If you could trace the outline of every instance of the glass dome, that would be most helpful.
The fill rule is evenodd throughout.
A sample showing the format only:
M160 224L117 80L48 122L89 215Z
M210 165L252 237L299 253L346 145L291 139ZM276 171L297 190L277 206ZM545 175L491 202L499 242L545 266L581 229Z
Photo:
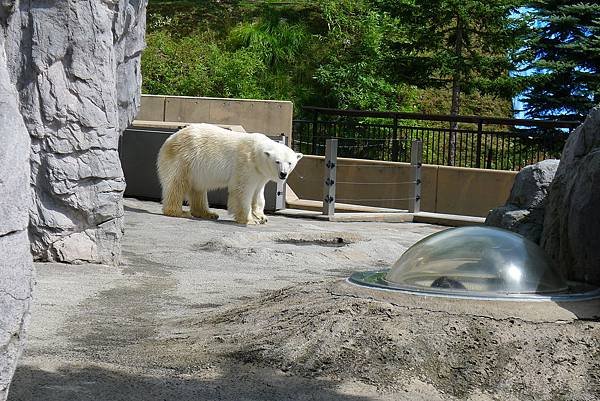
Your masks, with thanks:
M536 244L517 234L507 230L484 226L473 226L448 229L426 237L409 248L389 270L376 272L356 273L349 280L359 284L411 292L463 297L502 298L529 298L567 295L570 291L568 284L544 253Z

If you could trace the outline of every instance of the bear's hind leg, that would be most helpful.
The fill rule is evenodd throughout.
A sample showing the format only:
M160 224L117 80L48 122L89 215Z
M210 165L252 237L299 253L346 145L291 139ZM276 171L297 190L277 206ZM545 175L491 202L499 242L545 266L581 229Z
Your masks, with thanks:
M169 183L163 190L163 205L162 209L164 215L176 217L181 217L185 215L182 208L185 193L187 192L187 185L184 179L178 178Z
M190 203L191 215L195 217L200 218L215 220L219 218L218 214L211 212L209 208L206 190L198 190L192 189L189 191Z

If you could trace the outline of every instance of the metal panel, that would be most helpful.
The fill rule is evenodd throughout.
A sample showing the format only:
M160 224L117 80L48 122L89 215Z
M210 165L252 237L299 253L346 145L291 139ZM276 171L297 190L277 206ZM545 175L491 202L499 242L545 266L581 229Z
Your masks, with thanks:
M413 183L411 186L409 204L409 212L414 213L420 212L421 190L421 175L422 161L423 145L422 141L416 140L412 141L411 150L411 180Z
M326 139L326 151L324 171L324 187L323 191L324 195L323 204L323 214L329 216L333 216L335 212L336 182L336 173L337 157L338 139Z
M141 129L129 128L122 134L119 152L123 171L127 185L125 192L125 196L156 200L161 200L161 189L156 170L157 155L162 145L170 135L177 131L173 129Z

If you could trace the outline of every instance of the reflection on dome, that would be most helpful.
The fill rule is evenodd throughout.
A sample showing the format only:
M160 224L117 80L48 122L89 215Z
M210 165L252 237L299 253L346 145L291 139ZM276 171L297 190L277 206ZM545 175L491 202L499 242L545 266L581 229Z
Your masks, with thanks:
M388 271L357 273L353 274L349 281L359 284L411 292L463 297L501 298L529 298L568 295L570 290L568 284L545 254L536 244L513 232L497 228L482 226L475 226L449 229L429 236L418 242L408 249Z

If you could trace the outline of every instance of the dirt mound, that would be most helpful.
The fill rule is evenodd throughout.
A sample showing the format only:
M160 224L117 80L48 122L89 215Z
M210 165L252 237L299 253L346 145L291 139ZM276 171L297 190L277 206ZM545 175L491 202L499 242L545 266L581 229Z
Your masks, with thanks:
M185 348L202 344L214 356L233 359L239 363L274 368L294 376L321 378L337 381L357 381L374 386L385 393L403 391L418 382L434 388L440 397L476 398L486 394L504 399L530 397L537 400L564 399L600 399L600 324L591 322L555 323L535 323L514 319L494 319L482 316L458 315L337 294L333 282L300 285L273 292L233 307L216 310L199 318L176 322L179 328L185 327L189 337L179 344Z

